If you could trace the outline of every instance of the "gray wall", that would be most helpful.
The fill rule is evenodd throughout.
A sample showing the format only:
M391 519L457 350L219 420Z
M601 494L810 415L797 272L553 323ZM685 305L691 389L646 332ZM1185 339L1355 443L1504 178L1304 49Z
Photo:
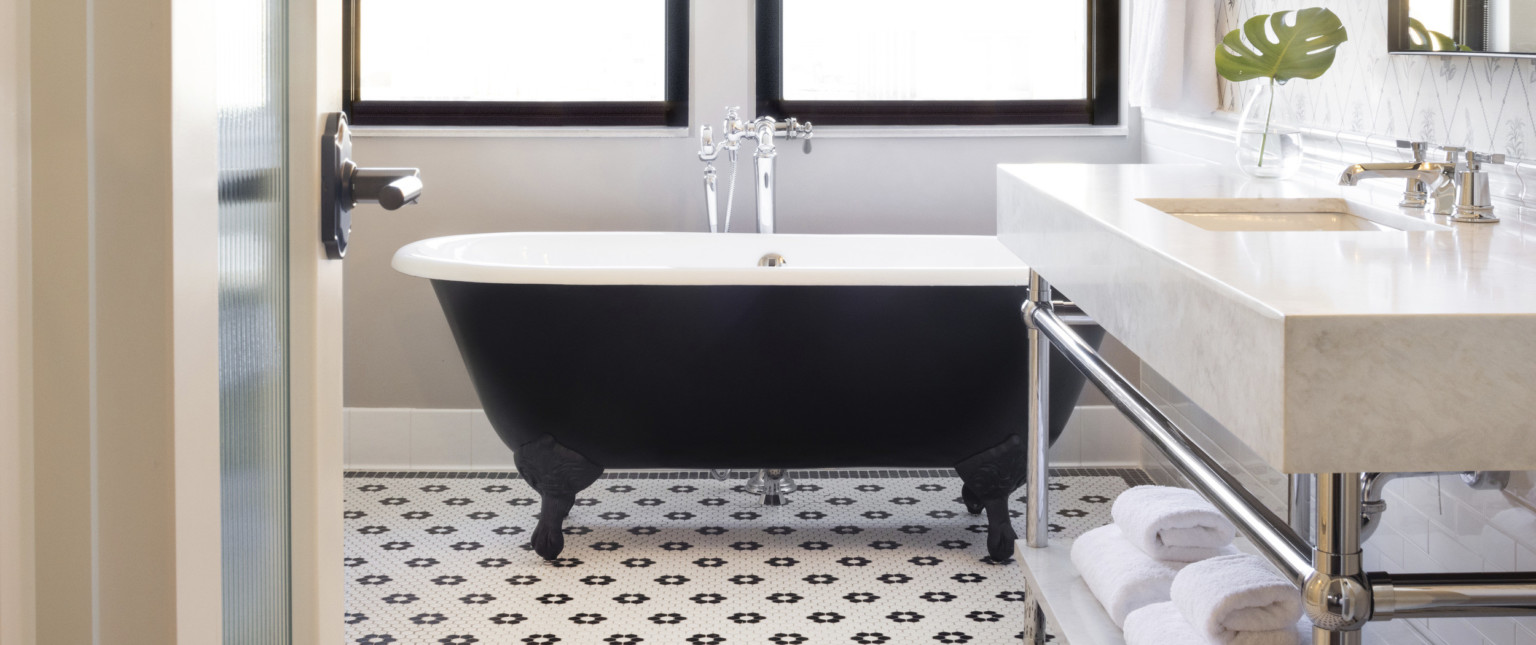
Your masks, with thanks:
M421 205L390 213L368 206L354 212L352 245L346 263L346 404L351 407L479 408L429 284L394 272L387 264L394 250L407 243L432 236L495 231L578 230L706 231L696 139L692 136L595 136L585 133L509 136L482 132L472 136L400 136L363 133L355 141L355 156L362 165L420 167L426 188ZM787 144L781 148L778 229L788 233L993 234L995 214L995 164L1030 162L1136 162L1139 158L1139 134L1136 127L1120 136L1020 136L1017 129L982 136L956 131L916 136L912 129L879 132L877 137L826 128L810 156ZM692 123L719 123L725 105L752 106L752 0L702 0L693 2ZM732 228L749 231L753 220L750 166L743 163Z

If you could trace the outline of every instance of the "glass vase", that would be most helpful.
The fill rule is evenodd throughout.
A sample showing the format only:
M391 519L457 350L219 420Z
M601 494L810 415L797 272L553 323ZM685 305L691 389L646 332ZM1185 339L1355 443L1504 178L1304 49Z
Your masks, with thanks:
M1300 168L1304 155L1301 131L1284 85L1271 81L1258 83L1246 102L1238 126L1236 140L1236 161L1242 172L1257 178L1285 178L1294 175Z

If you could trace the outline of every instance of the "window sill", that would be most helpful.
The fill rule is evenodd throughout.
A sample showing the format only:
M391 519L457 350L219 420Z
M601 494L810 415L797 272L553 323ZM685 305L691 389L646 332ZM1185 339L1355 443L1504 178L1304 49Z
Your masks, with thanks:
M993 137L1129 137L1129 127L1124 125L1106 126L1078 125L998 125L994 126L817 126L814 131L816 138L970 138Z
M351 131L354 138L486 138L490 139L507 138L685 138L690 136L690 129L684 127L644 126L582 127L578 126L558 127L523 127L513 126L491 127L445 126L352 126Z
M654 126L632 127L551 127L385 126L352 126L351 133L356 138L592 138L685 138L691 136L692 128ZM815 132L816 138L970 138L993 137L1013 138L1038 137L1129 137L1129 126L1036 126L1004 125L1000 126L817 126Z

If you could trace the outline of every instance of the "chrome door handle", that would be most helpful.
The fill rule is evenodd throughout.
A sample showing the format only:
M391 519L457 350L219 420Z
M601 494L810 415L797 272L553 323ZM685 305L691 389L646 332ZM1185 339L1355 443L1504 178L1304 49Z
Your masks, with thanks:
M364 204L375 203L387 210L396 210L405 205L415 203L420 195L423 185L419 177L419 170L414 168L357 168L352 172L351 191L356 204Z
M417 202L424 187L417 168L359 168L351 158L352 146L348 124L344 113L334 113L327 117L326 128L321 147L322 194L321 213L321 234L328 258L344 259L349 243L351 210L359 204L377 204L391 211Z

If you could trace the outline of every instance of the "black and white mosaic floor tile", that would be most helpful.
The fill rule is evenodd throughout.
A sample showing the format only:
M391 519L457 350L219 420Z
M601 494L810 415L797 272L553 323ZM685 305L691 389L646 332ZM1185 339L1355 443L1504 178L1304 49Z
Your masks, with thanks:
M538 506L537 495L516 475L348 473L345 502L346 634L348 643L454 645L637 644L975 643L1014 643L1023 629L1025 580L1016 563L995 564L985 557L985 521L967 514L959 499L961 481L950 471L863 471L861 476L821 472L800 473L799 490L785 507L762 507L734 481L721 483L697 473L608 474L582 494L565 526L566 549L559 560L546 563L526 546ZM1140 471L1053 471L1052 533L1068 538L1109 522L1109 502L1130 483L1142 483ZM1021 527L1024 507L1021 490L1013 507Z

